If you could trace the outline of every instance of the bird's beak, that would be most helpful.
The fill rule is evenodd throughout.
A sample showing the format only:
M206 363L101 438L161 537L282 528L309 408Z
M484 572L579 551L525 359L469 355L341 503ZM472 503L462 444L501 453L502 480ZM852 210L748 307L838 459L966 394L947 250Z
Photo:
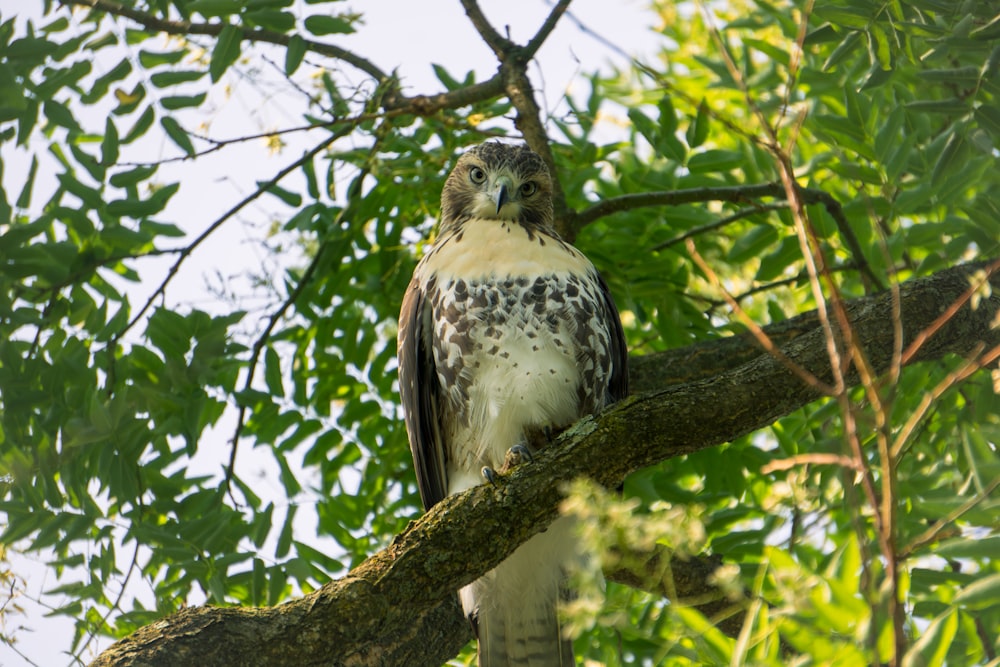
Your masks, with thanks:
M501 181L497 190L494 196L494 200L496 204L496 213L499 214L502 208L509 200L509 192L508 183L504 181Z

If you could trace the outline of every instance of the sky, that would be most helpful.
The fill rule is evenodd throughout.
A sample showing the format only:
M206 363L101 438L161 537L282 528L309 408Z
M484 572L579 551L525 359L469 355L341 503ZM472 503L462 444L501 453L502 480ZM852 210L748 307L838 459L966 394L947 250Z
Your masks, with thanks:
M356 34L327 40L367 58L386 71L398 70L407 94L431 94L442 91L430 64L437 63L459 78L472 69L482 81L495 74L497 63L464 14L458 0L423 0L414 3L395 0L348 0L337 7L364 13L364 23ZM649 0L576 0L537 55L531 76L550 113L560 113L560 101L567 91L585 92L587 84L582 75L629 64L623 52L645 58L655 53L660 41L651 28L654 18L648 9ZM312 138L291 136L283 152L270 155L262 142L246 142L192 162L168 164L157 173L166 182L181 180L184 184L161 219L177 221L191 234L197 234L256 185L295 159ZM243 294L249 272L279 275L283 267L271 265L260 245L268 221L284 212L278 206L261 199L207 241L195 252L166 293L166 303L180 307L231 308L208 289ZM13 557L12 568L27 579L27 596L18 599L28 613L12 620L26 629L17 632L19 654L0 644L0 667L78 665L67 653L72 635L72 622L62 617L50 618L29 599L56 585L40 558ZM229 94L213 93L215 107L206 130L218 140L303 124L299 98L284 98L266 85L252 84L230 72L226 80ZM482 0L481 5L491 23L519 43L527 42L547 15L552 5L544 0ZM31 157L8 143L0 146L6 191L18 193ZM138 266L145 281L127 287L132 305L142 302L159 283L173 259L167 258ZM154 161L178 154L176 148L162 136L151 136L135 149L142 155L123 155L123 159ZM38 17L42 0L0 0L0 19ZM105 51L93 62L96 76L109 70L124 54ZM55 168L43 160L36 190L46 194L54 180ZM265 463L251 459L245 465L258 466L262 483L280 493L280 487ZM217 434L222 451L232 429L231 417L223 419ZM103 128L103 117L79 118L84 127ZM360 84L365 76L345 66L346 74ZM192 463L216 470L220 462L207 460ZM305 14L321 11L324 5L304 7ZM93 649L105 648L110 643L102 639Z

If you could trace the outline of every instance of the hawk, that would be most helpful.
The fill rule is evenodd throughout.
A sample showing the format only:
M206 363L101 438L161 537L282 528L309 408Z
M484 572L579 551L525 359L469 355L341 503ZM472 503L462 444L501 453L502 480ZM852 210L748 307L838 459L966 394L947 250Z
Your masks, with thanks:
M597 412L627 395L626 346L617 310L607 287L590 260L558 236L553 227L552 181L543 159L526 146L487 142L464 153L445 182L442 194L440 231L436 241L417 266L402 303L398 343L400 394L421 497L426 510L446 496L471 488L503 463L512 448L528 457L574 421ZM543 533L533 536L493 570L460 591L461 603L477 634L480 667L532 666L560 667L574 664L571 643L561 636L556 607L563 595L566 563L579 556L571 519L559 518Z

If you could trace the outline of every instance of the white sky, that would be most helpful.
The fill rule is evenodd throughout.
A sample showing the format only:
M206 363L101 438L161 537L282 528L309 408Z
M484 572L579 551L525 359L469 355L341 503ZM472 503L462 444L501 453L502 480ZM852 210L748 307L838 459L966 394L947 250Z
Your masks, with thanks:
M387 72L398 68L408 94L441 92L430 64L439 63L457 78L474 69L482 81L495 74L497 65L489 48L480 40L457 0L423 0L414 3L397 0L353 0L336 5L337 10L349 8L364 14L365 23L355 35L325 39L365 57ZM183 162L159 169L158 176L163 182L182 181L182 188L160 219L179 222L190 234L197 234L254 187L254 181L268 179L274 172L294 160L314 138L293 136L284 152L271 157L260 141L236 145L192 163ZM282 208L264 198L228 224L194 253L168 291L166 302L212 310L216 299L205 290L208 282L240 292L246 272L272 272L280 278L281 267L264 265L268 257L258 247L268 219ZM545 108L559 113L558 103L567 90L587 91L586 83L581 76L612 64L622 69L628 65L623 55L583 31L566 15L538 54L531 75L536 88L546 96ZM15 571L27 578L28 596L17 601L27 608L27 616L10 619L25 628L17 633L17 647L27 660L0 644L0 667L74 665L67 653L72 637L72 622L62 617L44 618L44 610L28 600L57 584L42 562L18 557L11 560ZM215 93L219 108L210 117L210 134L218 140L303 124L299 98L260 100L260 88L228 77L232 92L229 98ZM633 55L651 55L660 42L653 30L647 0L575 0L569 13L608 42ZM522 44L533 35L550 9L550 2L522 0L481 0L484 11L499 29L509 25L511 37ZM24 180L29 156L9 143L0 146L8 197L16 197ZM173 257L139 264L145 283L128 289L133 309L158 285ZM123 154L123 159L153 161L178 154L176 148L161 136L142 142L141 154ZM0 0L0 19L38 14L42 3L37 0ZM44 201L54 180L54 168L42 162L36 186L36 206ZM280 486L263 463L246 463L261 470L241 473L245 479L257 479L280 494ZM94 62L95 76L109 70L123 55L104 50ZM219 451L228 452L226 444L234 423L226 418L218 429ZM96 115L79 119L85 127L102 130L104 120ZM324 5L304 7L303 15L323 11ZM364 80L364 75L344 67L356 83ZM212 471L218 471L218 460L203 463ZM94 649L108 646L104 639Z

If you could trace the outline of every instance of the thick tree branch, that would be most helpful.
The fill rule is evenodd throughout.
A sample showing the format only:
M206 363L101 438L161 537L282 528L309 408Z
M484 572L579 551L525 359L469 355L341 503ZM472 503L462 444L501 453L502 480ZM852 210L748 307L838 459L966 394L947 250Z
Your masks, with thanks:
M607 486L616 486L631 472L667 459L721 444L771 424L774 420L815 400L818 394L768 354L713 376L671 387L656 383L655 363L638 384L646 393L630 397L599 417L581 420L538 456L533 464L519 467L493 485L483 485L444 500L400 534L388 548L372 556L346 576L303 598L274 608L248 609L199 608L186 610L137 631L102 654L93 665L259 664L269 665L438 665L468 640L452 592L496 565L512 550L555 518L564 484L584 474ZM974 310L966 303L925 341L909 362L936 360L949 353L964 354L1000 345L1000 330L991 327L1000 309L1000 273L992 274L993 296ZM986 264L955 268L901 284L898 295L905 346L969 291L969 275ZM882 293L845 303L857 343L863 346L876 373L887 372L893 361L892 293ZM823 332L816 327L791 337L782 352L818 377L829 380L830 370ZM737 345L734 358L741 359L745 350Z

